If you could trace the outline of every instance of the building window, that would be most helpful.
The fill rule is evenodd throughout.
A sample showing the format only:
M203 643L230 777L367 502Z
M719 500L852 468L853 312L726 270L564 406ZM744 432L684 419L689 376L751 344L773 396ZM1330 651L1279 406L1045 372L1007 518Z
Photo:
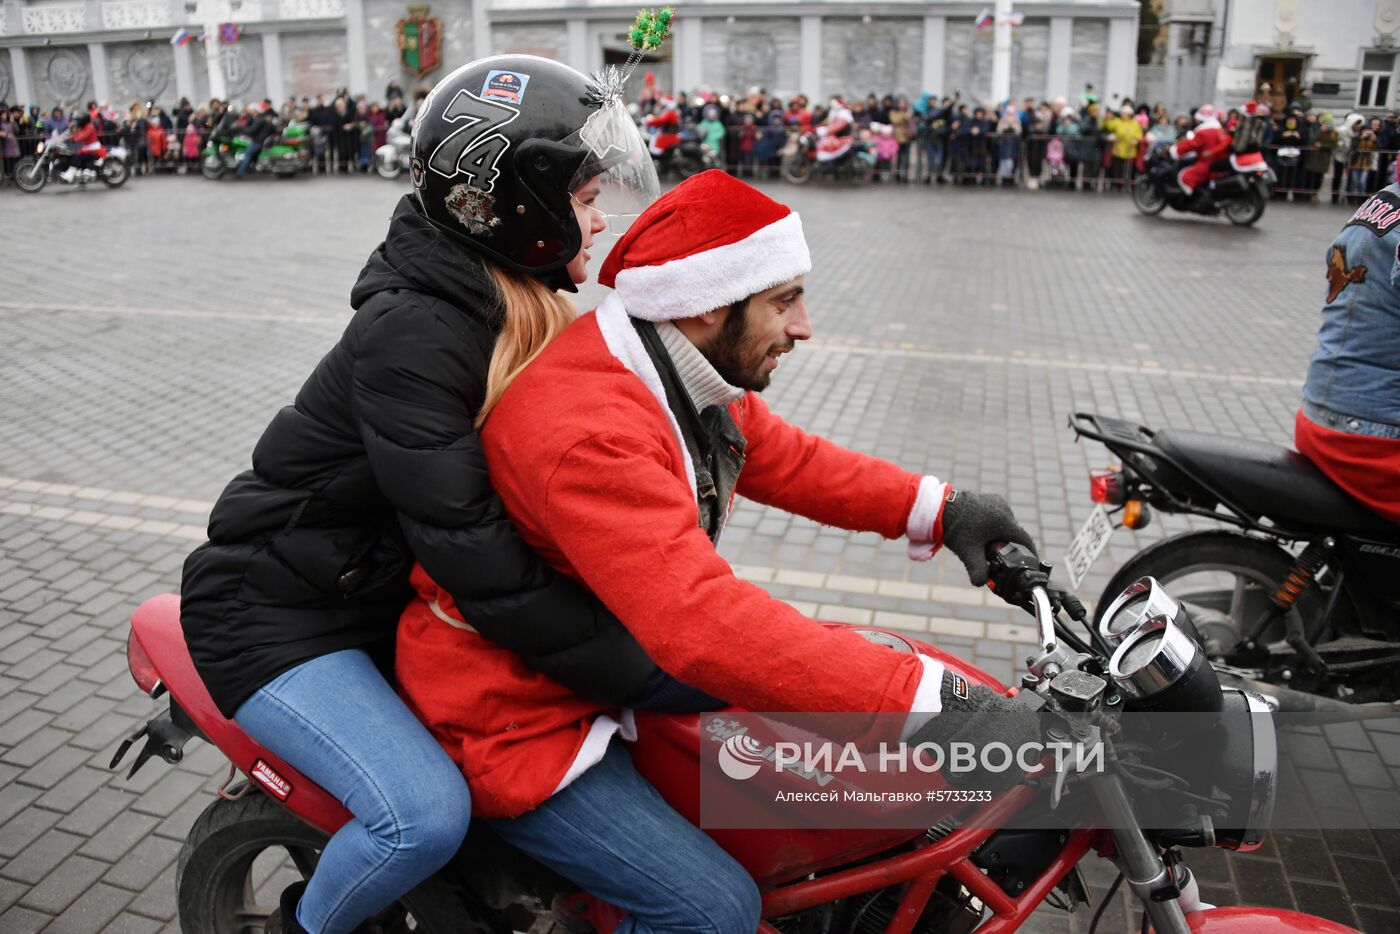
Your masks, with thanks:
M1364 51L1361 75L1359 85L1357 106L1363 108L1383 108L1388 106L1390 89L1395 63L1395 54Z

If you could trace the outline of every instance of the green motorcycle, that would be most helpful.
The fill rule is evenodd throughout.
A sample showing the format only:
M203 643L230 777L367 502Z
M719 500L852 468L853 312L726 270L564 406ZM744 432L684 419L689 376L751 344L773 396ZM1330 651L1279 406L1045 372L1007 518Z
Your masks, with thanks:
M311 168L311 142L306 123L290 122L280 133L270 136L249 169L258 173L271 173L283 178L292 177ZM243 136L218 139L211 136L201 154L201 172L207 179L216 180L236 170L251 141Z

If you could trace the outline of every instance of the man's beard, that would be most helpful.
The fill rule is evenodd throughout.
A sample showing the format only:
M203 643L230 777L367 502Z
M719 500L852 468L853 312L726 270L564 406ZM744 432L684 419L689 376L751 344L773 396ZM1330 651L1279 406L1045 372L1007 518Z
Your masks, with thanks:
M760 393L770 384L772 371L764 367L769 354L790 350L796 345L792 340L765 347L751 346L747 321L747 301L741 306L732 306L719 332L702 353L724 380L734 387Z

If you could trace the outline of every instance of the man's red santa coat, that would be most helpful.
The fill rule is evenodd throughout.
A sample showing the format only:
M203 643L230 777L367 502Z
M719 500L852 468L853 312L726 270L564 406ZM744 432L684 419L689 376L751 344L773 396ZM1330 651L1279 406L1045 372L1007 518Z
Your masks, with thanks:
M916 656L892 652L847 631L821 627L761 589L736 577L700 528L683 452L655 395L611 350L593 313L570 326L517 380L484 425L482 437L493 482L524 540L558 569L582 581L620 618L663 670L748 710L909 712L925 669ZM409 704L463 769L469 781L477 815L516 816L541 804L561 782L599 717L619 715L525 668L518 657L466 629L451 599L418 566L412 575L418 596L402 614L398 635L397 676ZM876 531L889 538L905 535L923 477L803 432L772 414L761 399L751 393L729 409L749 442L737 493L751 499L843 528Z
M661 155L681 142L679 110L675 102L668 98L662 98L662 110L645 118L645 124L653 133L650 143L650 150L655 155Z
M845 630L822 627L733 573L699 525L693 466L668 407L658 374L630 318L666 321L695 315L792 279L811 268L798 217L783 206L719 172L705 172L683 183L648 209L618 243L599 277L617 289L596 310L573 323L515 380L485 424L481 435L492 479L511 518L529 545L559 570L583 582L617 615L662 669L684 682L751 710L937 714L944 669L960 663L892 652ZM515 816L532 809L599 759L615 732L631 739L630 715L590 701L525 668L517 656L479 637L420 566L412 576L418 596L400 618L396 673L406 700L466 773L479 816ZM938 543L944 484L807 434L772 414L760 398L750 392L728 407L748 443L737 494L826 524L910 539L910 555L927 558ZM911 724L899 715L879 722L880 739L890 722ZM688 287L698 276L708 287Z
M1219 121L1212 115L1202 120L1201 124L1185 137L1171 146L1172 157L1179 159L1190 153L1197 153L1197 160L1179 173L1178 180L1184 190L1190 195L1198 186L1207 182L1211 175L1210 165L1221 158L1230 150L1232 136L1221 128Z

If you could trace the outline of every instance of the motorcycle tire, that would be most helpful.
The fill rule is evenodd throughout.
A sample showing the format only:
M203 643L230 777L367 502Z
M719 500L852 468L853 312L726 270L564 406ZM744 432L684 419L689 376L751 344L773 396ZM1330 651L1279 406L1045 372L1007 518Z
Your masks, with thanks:
M274 909L281 890L272 877L263 882L261 899L254 891L254 865L260 855L273 850L290 857L303 878L308 877L327 838L262 793L251 791L235 801L218 797L207 806L192 825L179 854L176 870L177 912L183 934L240 934L258 925ZM446 879L434 875L376 917L387 934L464 932L468 934L491 934L491 926L476 919L469 905ZM259 863L259 875L267 873L266 859Z
M1156 578L1191 612L1192 596L1205 596L1171 587L1172 582L1189 574L1208 573L1231 574L1256 588L1245 596L1250 605L1239 613L1241 619L1231 619L1230 627L1243 626L1236 634L1236 642L1255 621L1272 592L1287 576L1294 564L1294 557L1282 547L1270 541L1224 530L1181 533L1149 546L1123 564L1109 581L1095 608L1094 623L1121 592L1144 575ZM1319 637L1328 596L1313 584L1301 592L1291 611L1301 617L1307 639L1315 644ZM1222 644L1228 641L1228 634L1217 631L1224 612L1212 607L1215 612L1191 614L1206 641L1218 640ZM1282 618L1262 634L1261 643L1283 641L1286 623ZM1223 658L1217 653L1212 660L1233 664L1227 652Z
M704 170L705 167L701 161L687 156L675 160L673 164L680 178L685 179L689 178Z
M1250 189L1245 195L1226 202L1222 207L1223 212L1229 221L1236 226L1251 226L1261 218L1265 210L1265 200L1257 190Z
M1133 184L1132 199L1135 206L1143 215L1154 216L1161 213L1167 206L1166 196L1147 177L1141 177Z
M376 158L375 163L375 167L377 172L380 177L388 180L393 180L399 177L402 173L403 169L398 159L388 159Z
M794 184L805 184L812 176L812 166L811 161L805 158L805 154L800 154L784 160L781 170L782 177L787 181Z
M17 162L14 169L14 182L23 191L32 193L41 191L45 186L48 180L47 172L39 169L37 158L30 156L22 159Z
M219 180L226 173L227 169L222 159L217 156L210 156L206 155L201 157L200 168L201 173L206 179L213 180Z
M120 188L128 179L130 175L130 167L125 161L118 159L106 160L99 172L99 179L110 188Z

